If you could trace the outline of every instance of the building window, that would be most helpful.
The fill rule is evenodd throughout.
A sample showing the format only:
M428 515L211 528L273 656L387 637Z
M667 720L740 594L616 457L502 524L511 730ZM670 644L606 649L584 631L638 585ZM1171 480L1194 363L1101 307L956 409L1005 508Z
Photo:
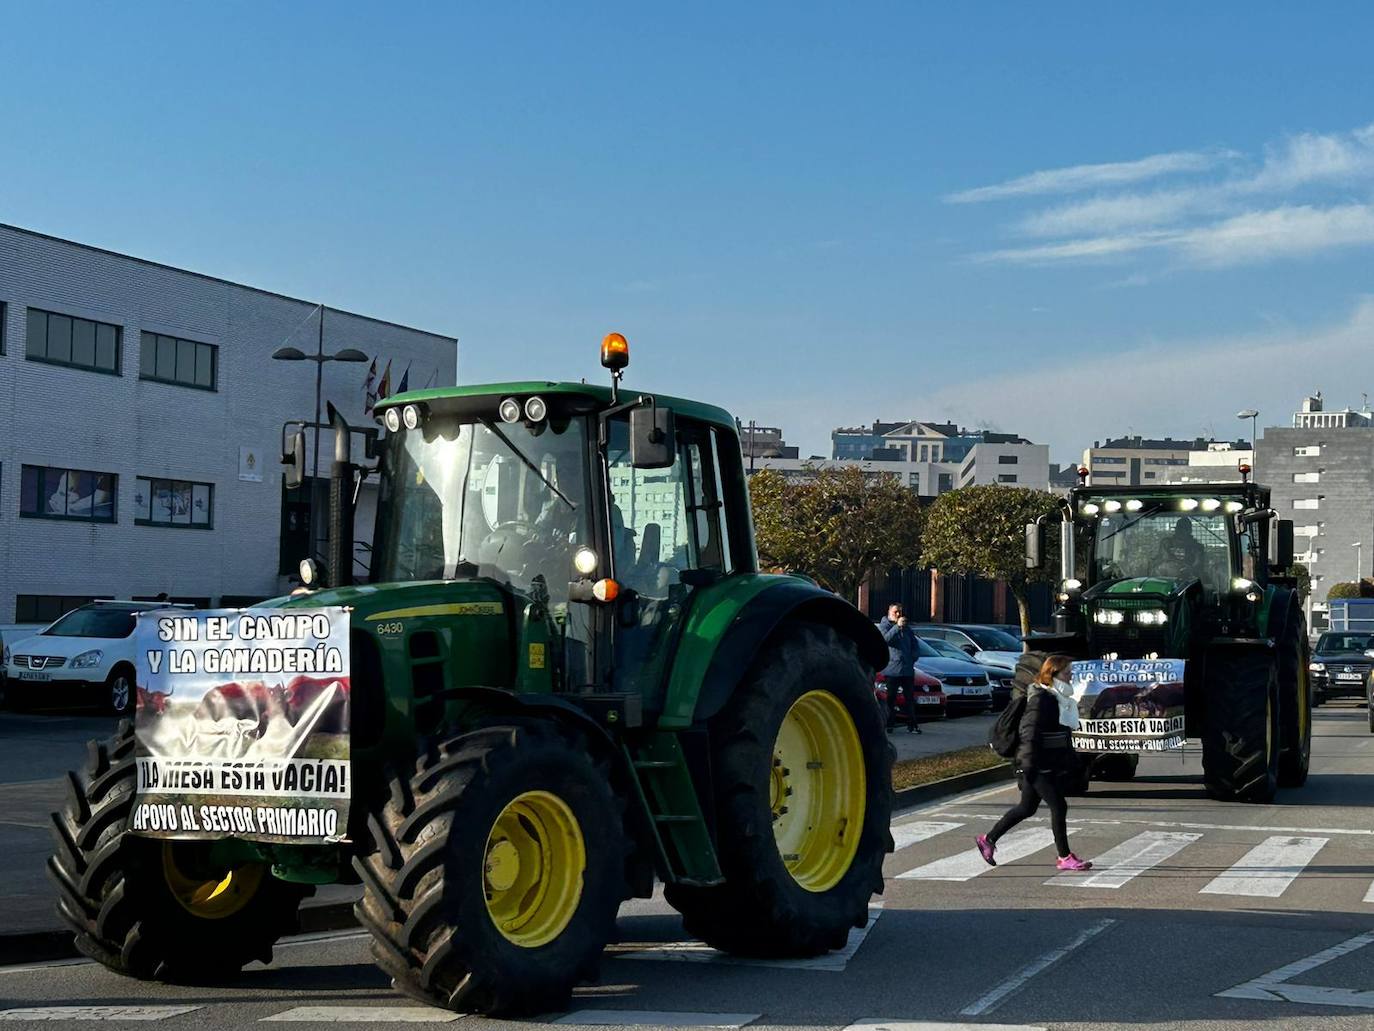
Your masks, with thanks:
M1293 457L1316 457L1320 455L1321 451L1320 445L1298 446L1293 449Z
M1316 483L1320 481L1320 472L1305 472L1303 473L1296 473L1292 474L1292 483Z
M1019 457L1015 455L998 455L998 465L1014 465L1019 463Z
M137 525L186 527L213 529L214 484L148 477L137 477L134 499L134 520Z
M1018 482L1016 474L998 474L998 482L1003 483L1014 483Z
M1102 456L1094 456L1091 461L1092 466L1101 465L1124 465L1126 461L1125 457Z
M141 339L140 378L212 391L217 389L217 346L143 331Z
M24 465L21 471L21 492L20 515L27 517L77 520L114 523L116 514L117 475L110 473Z
M908 474L908 483L910 488L915 491L919 491L920 485L920 476L919 472L912 472Z
M1308 498L1304 499L1294 499L1292 505L1295 510L1314 510L1319 508L1320 502L1320 498Z
M29 308L26 341L26 357L32 360L118 375L120 364L121 326Z
M1309 525L1295 526L1294 531L1295 536L1316 537L1319 532L1319 525L1307 524Z
M16 596L15 622L22 623L50 624L72 610L97 600L109 600L111 596L84 596L32 595L20 594Z
M953 488L953 475L950 473L938 473L938 486L937 493L943 493Z
M8 307L4 302L0 302L0 355L5 355L6 329Z

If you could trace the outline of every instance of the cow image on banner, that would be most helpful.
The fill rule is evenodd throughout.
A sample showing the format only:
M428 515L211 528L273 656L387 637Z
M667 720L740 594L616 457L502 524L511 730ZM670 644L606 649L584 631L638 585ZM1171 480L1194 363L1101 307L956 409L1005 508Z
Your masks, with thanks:
M349 744L349 610L340 606L311 609L161 610L139 614L134 634L137 656L136 801L129 828L135 833L159 838L214 839L232 836L253 840L302 844L333 842L346 837L351 787Z
M1074 661L1069 672L1074 698L1078 701L1079 726L1073 733L1073 747L1085 752L1143 752L1173 750L1183 747L1185 736L1185 659L1153 659L1111 660Z

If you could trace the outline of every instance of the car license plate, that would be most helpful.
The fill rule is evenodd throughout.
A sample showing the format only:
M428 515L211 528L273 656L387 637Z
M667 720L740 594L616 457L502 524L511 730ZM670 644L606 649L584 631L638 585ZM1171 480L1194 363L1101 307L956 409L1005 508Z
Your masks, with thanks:
M24 681L52 681L52 673L33 671L20 671L17 678Z
M935 705L939 704L939 700L936 696L918 694L915 698L916 704L921 705Z
M1336 674L1336 679L1348 681L1358 681L1362 679L1362 675L1358 673L1351 673L1341 672Z

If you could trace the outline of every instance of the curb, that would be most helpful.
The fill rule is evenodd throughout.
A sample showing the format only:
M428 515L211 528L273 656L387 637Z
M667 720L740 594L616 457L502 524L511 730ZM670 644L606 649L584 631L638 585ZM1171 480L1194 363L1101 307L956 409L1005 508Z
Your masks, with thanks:
M81 957L71 932L53 930L8 934L0 933L0 967ZM1013 779L1010 764L1001 765L896 791L894 795L894 810L958 794L969 789ZM309 934L348 929L358 926L351 901L325 903L301 908L298 924L298 933Z
M1011 764L1003 762L995 766L900 790L894 791L894 810L955 795L971 789L1014 779Z

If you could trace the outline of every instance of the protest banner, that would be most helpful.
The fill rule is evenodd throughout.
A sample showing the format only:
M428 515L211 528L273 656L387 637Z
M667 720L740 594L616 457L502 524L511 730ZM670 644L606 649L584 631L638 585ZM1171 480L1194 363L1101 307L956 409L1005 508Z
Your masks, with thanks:
M1125 752L1130 753L1171 750L1183 747L1185 736L1185 694L1184 681L1185 659L1107 660L1075 660L1070 669L1070 684L1078 704L1079 726L1073 733L1073 747L1085 752Z
M140 614L135 630L138 706L135 722L137 779L131 832L164 838L205 839L233 836L269 842L324 843L346 837L351 785L349 754L349 616L346 607L324 607L315 609L159 610Z

